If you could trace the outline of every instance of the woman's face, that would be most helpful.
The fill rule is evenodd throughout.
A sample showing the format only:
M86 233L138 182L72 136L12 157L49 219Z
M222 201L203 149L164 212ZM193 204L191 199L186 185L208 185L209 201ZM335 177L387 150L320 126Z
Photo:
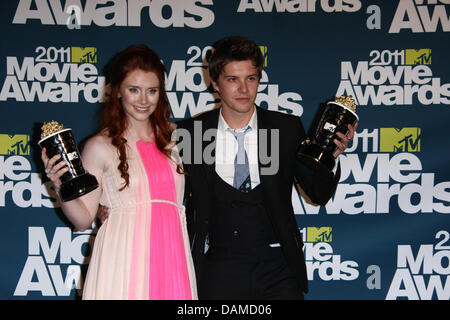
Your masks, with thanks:
M149 117L155 110L158 103L160 91L160 86L158 78L155 73L137 69L128 73L126 77L121 84L119 88L118 98L120 99L126 115L129 121L136 122L148 121Z

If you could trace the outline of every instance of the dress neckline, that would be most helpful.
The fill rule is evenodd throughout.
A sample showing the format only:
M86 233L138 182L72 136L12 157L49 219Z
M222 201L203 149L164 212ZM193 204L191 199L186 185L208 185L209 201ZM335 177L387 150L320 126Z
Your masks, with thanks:
M141 139L140 139L136 141L137 144L150 145L151 145L155 144L155 140L154 139L151 141L145 141Z

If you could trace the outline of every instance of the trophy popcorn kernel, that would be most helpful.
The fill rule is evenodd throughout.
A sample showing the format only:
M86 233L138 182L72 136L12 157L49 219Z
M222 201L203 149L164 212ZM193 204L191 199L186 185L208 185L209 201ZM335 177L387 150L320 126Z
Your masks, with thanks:
M48 136L58 131L65 129L65 125L61 124L54 120L51 121L44 121L42 126L41 127L42 132L41 133L41 139L43 139Z

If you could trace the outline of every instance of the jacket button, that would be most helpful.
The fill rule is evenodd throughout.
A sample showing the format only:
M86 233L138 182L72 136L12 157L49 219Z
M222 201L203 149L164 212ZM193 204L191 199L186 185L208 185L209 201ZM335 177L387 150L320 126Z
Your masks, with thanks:
M236 201L232 201L231 206L232 208L236 208L237 206Z
M236 230L233 231L233 236L236 237L237 237L238 233L238 231Z
M207 226L209 224L209 220L205 220L204 222Z

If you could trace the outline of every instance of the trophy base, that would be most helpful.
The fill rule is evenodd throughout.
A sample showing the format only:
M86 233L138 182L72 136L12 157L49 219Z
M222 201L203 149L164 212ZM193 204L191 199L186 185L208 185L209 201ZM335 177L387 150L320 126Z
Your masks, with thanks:
M334 157L328 150L324 150L324 149L314 144L306 144L308 145L303 145L299 151L298 155L312 159L317 162L323 164L330 171L332 171L335 165L336 161Z
M88 173L85 173L72 179L62 184L60 190L60 196L62 201L66 202L77 198L94 190L98 187L98 182L96 178L92 175Z

